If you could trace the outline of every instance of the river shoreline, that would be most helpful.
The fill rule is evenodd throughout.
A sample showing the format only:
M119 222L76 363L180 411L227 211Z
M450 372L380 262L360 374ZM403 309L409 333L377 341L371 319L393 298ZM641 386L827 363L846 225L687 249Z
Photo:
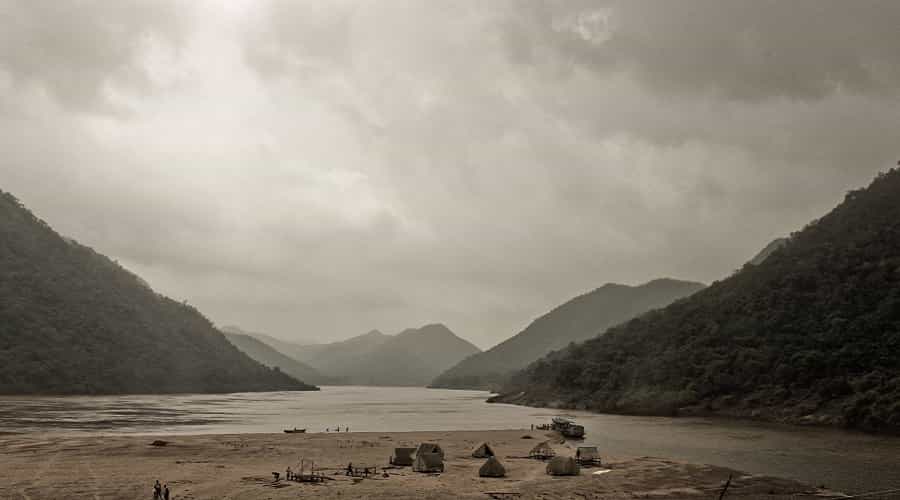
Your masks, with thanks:
M704 418L747 423L764 423L794 426L801 428L818 428L860 433L877 436L900 437L900 428L883 428L875 429L862 426L850 426L842 416L822 413L801 414L777 408L719 407L711 409L698 406L680 408L673 411L650 411L626 410L618 411L614 408L593 408L580 404L570 404L557 400L527 397L521 394L505 393L491 395L485 401L490 404L507 404L537 409L586 412L592 414L643 417L687 418Z
M638 455L603 456L604 467L612 470L600 476L591 475L596 469L583 469L578 477L549 477L542 462L523 458L535 444L554 435L537 431L508 430L500 431L396 432L278 434L246 434L153 436L117 435L52 435L33 433L0 436L0 468L6 472L0 487L0 498L23 499L52 498L138 498L148 495L155 479L168 483L176 499L232 498L236 499L316 497L321 498L487 498L485 492L500 491L520 494L520 498L620 498L649 497L710 498L732 476L729 498L799 495L835 497L835 493L791 480L743 473L727 468ZM387 466L393 447L413 447L422 442L438 442L446 453L446 468L443 474L418 474L409 468L387 469L388 477L382 477L380 467ZM290 465L295 471L300 458L314 459L330 479L318 485L273 480L272 472L283 472ZM508 472L506 479L478 478L478 469L485 460L470 457L471 450L483 441L491 443ZM379 466L379 476L355 481L336 471L350 463ZM552 445L557 454L574 456L576 445L555 441ZM158 439L168 442L166 446L153 446L149 443Z

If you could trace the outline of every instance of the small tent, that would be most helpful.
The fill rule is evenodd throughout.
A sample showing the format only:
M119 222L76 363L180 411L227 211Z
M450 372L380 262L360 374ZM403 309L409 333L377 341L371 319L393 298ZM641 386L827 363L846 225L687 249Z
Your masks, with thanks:
M546 468L547 474L554 476L566 476L579 475L580 469L574 458L570 457L557 456L549 461Z
M481 467L479 470L479 477L505 477L506 473L505 467L501 463L495 456L490 456L487 460Z
M442 461L444 457L444 452L438 444L434 443L421 443L417 448L415 453L417 457L420 454L439 454Z
M409 466L413 465L413 453L417 450L414 448L395 448L393 454L390 459L390 464L400 466Z
M529 458L541 459L542 460L554 457L555 453L546 440L534 446L529 453Z
M413 466L413 471L417 472L428 473L443 472L444 469L443 456L437 453L417 453Z
M591 446L585 447L578 447L576 451L576 461L581 465L601 465L601 458L597 447Z
M486 458L495 456L493 449L486 443L484 442L474 449L472 453L472 457L477 458Z

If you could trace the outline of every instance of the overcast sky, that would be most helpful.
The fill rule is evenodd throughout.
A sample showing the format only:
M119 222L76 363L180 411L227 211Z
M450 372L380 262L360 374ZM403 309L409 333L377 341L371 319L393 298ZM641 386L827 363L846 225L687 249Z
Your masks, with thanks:
M635 284L662 276L711 282L731 273L772 239L798 229L897 161L900 150L900 1L520 1L265 1L0 0L0 189L12 192L56 229L116 259L165 294L194 304L214 321L294 339L333 340L378 328L387 333L439 321L483 348L502 341L557 304L608 282Z

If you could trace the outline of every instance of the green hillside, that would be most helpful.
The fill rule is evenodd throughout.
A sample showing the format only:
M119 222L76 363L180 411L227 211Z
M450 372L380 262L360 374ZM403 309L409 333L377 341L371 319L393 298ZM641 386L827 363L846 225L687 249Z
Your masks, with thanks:
M277 368L294 378L309 383L320 384L327 383L329 380L316 370L308 365L286 355L260 340L236 327L230 326L221 328L222 332L230 342L240 350L256 361L271 368Z
M326 376L334 383L360 385L405 386L426 386L437 374L472 354L480 351L477 347L458 336L443 324L431 324L418 328L407 329L395 335L387 335L376 330L339 342L306 346L286 345L285 352L305 362Z
M662 307L702 289L704 285L700 283L667 279L658 279L639 286L630 286L611 283L568 301L532 322L521 332L487 351L470 356L440 375L431 383L432 387L463 389L492 389L506 382L511 374L550 352L564 347L570 343L583 341L602 333L610 327L628 320L652 309Z
M21 205L15 197L0 190L0 394L86 394L119 393L221 392L316 389L255 362L235 348L208 320L192 307L157 294L141 279L92 249L63 238Z
M608 333L533 364L507 385L497 401L641 414L711 414L752 417L780 421L817 423L900 432L900 170L879 175L868 188L849 192L843 202L831 212L794 235L785 244L756 265L749 264L735 274L682 301L612 329Z

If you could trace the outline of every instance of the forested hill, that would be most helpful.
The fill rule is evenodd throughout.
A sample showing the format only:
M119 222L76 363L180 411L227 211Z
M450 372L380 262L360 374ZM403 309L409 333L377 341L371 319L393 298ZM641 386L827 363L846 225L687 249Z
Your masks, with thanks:
M425 386L439 373L472 353L480 352L478 348L455 334L443 324L430 324L419 328L409 328L395 335L386 335L377 330L342 341L326 344L299 346L287 343L277 344L282 351L310 365L329 379L328 383L362 385L403 386Z
M252 335L234 326L227 326L220 329L226 338L241 351L260 363L271 368L277 367L283 372L297 379L308 383L321 384L332 382L329 378L324 376L312 367L283 353Z
M686 299L610 330L607 334L532 364L507 385L498 401L592 409L598 411L649 414L714 414L755 417L783 421L820 423L894 432L900 431L900 170L879 175L868 188L850 192L837 208L790 238L788 242L757 265L746 265L739 272Z
M408 386L425 386L436 376L444 370L470 355L479 352L478 348L469 342L459 337L443 324L430 324L419 328L407 329L386 339L358 358L354 364L345 366L341 372L327 373L344 378L346 383L365 385Z
M470 356L440 375L431 383L432 387L463 389L492 389L505 382L512 373L554 350L562 348L572 342L580 342L600 334L609 328L655 308L663 307L678 299L696 292L705 286L700 283L668 279L659 279L637 286L631 286L611 283L570 300L537 319L519 333L487 351Z
M252 360L232 345L196 309L157 294L141 279L93 250L61 237L24 207L10 194L0 191L0 393L82 394L127 393L215 392L315 389L279 371L268 368Z

